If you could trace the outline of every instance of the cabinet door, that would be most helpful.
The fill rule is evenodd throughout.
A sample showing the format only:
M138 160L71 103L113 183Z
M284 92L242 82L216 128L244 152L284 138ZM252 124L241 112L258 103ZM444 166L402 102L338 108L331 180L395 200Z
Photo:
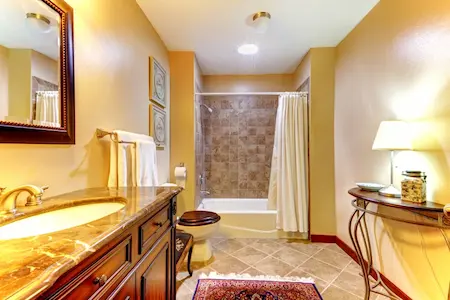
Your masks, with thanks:
M141 263L136 272L138 288L138 299L145 300L143 299L154 300L164 300L171 299L172 279L171 275L172 271L172 261L171 257L172 253L171 248L172 229L168 230L148 253L146 253Z
M136 284L135 273L132 273L126 277L120 285L109 295L107 299L110 300L135 300L136 298Z

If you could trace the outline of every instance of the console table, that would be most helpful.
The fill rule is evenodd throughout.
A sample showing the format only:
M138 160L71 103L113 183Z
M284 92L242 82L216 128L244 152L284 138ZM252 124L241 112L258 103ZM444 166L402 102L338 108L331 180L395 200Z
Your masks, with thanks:
M401 199L382 196L375 192L370 192L364 191L358 188L353 188L347 192L356 198L352 201L352 205L355 209L349 221L349 234L361 268L365 284L365 300L369 300L371 293L375 293L383 295L392 299L401 300L387 286L380 275L379 271L373 268L373 262L371 242L369 237L368 228L365 216L368 214L395 221L422 226L432 227L440 229L450 251L450 242L443 229L450 229L450 215L446 213L443 205L432 202L427 202L420 204L402 201ZM369 204L381 205L414 213L424 217L424 221L420 221L405 219L399 217L381 213L373 209L368 208ZM390 295L374 290L379 286L383 286ZM370 278L371 272L375 272L374 280Z

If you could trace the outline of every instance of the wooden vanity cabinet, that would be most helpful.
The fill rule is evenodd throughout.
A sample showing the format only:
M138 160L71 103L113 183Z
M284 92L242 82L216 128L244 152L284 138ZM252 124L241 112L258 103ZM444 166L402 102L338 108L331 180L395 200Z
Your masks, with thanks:
M172 198L169 203L152 211L147 217L140 220L136 224L62 276L58 280L51 289L38 297L38 299L85 299L152 300L160 300L175 299L175 227L176 199Z
M172 280L175 274L172 274L172 265L174 262L171 258L171 249L170 245L172 232L168 231L160 240L158 244L154 247L152 251L146 253L136 271L137 285L138 288L137 299L144 300L142 299L161 300L170 299L171 288Z
M131 272L123 281L112 293L108 295L107 300L117 299L130 300L135 300L136 298L136 276L135 272Z

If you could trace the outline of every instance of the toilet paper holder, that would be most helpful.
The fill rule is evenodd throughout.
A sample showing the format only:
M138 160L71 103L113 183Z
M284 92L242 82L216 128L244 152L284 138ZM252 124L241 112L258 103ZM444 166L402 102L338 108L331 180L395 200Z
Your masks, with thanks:
M179 165L179 167L184 167L185 165L182 161Z

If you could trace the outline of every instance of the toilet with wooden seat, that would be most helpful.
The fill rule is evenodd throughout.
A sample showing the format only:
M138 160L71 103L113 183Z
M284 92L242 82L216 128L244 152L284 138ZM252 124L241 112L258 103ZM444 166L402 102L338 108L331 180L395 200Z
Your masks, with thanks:
M212 248L209 240L219 228L220 216L214 212L197 210L195 211L190 211L186 212L180 217L176 228L182 230L190 234L194 237L194 243L192 257L192 261L208 261L212 256Z

